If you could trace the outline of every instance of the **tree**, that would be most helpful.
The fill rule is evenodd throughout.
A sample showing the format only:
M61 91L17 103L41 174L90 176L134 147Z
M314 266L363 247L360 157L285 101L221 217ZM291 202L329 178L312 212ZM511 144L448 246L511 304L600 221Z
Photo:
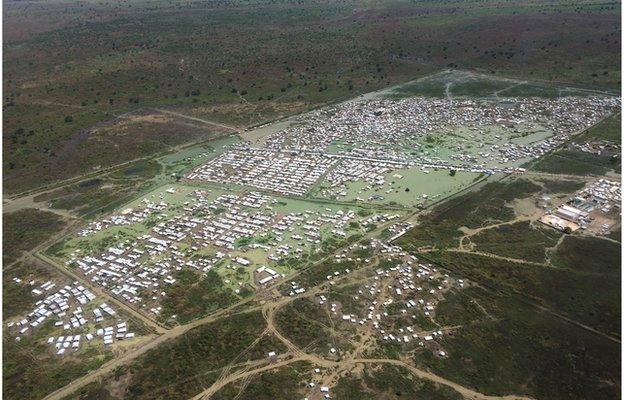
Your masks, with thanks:
M69 123L73 122L73 117L71 116L65 116L64 121L65 123Z
M451 177L454 176L455 176L456 172L456 170L452 169L451 169L449 173Z

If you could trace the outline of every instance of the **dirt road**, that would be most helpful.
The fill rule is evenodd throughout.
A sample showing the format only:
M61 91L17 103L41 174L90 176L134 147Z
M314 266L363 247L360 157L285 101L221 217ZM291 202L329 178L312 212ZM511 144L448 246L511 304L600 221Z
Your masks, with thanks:
M154 109L157 111L162 113L171 115L191 120L198 122L215 126L225 129L234 131L239 133L243 133L243 130L237 127L231 125L225 124L218 122L199 118L190 116L172 111L163 109Z
M513 395L499 396L491 396L480 393L449 380L427 371L419 369L402 361L398 360L381 358L377 359L365 358L352 359L352 364L388 364L403 367L407 369L416 377L450 387L458 392L467 399L476 400L533 400L533 398L524 396ZM228 384L240 380L265 372L283 367L299 361L309 362L315 365L327 368L335 368L340 366L341 362L332 361L323 359L315 355L307 354L305 355L286 358L279 361L252 369L247 369L230 374L227 378L217 382L202 392L192 398L191 400L207 400L214 394Z

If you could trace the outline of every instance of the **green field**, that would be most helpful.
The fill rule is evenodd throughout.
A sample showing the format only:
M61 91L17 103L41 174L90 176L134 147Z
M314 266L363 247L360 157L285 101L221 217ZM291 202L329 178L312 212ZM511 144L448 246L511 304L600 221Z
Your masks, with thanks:
M451 176L448 170L433 170L427 169L426 172L417 167L406 169L398 169L387 174L385 178L386 182L383 186L374 186L363 180L346 183L347 195L338 197L340 201L354 202L364 204L395 205L411 208L418 206L424 206L449 196L468 187L481 178L482 174L459 171ZM321 190L329 185L321 183L317 190Z

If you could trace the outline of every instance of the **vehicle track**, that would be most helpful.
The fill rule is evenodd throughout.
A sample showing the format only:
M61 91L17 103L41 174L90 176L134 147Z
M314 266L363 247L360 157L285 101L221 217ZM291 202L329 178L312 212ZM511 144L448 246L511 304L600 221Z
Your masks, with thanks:
M243 130L234 126L214 121L199 118L190 116L176 112L164 109L156 108L155 110L159 112L179 117L203 123L234 131L239 133L243 133Z
M394 365L406 368L414 375L419 378L450 387L458 392L467 399L476 400L535 400L527 396L514 395L496 396L486 395L473 390L430 372L415 367L400 360L384 358L356 358L349 361L351 365L362 364L385 364ZM191 398L191 400L207 400L218 391L228 384L242 379L246 379L251 375L255 375L283 367L299 361L309 362L313 364L328 368L340 367L343 362L326 360L315 355L305 354L305 355L286 359L254 369L237 372L227 377L227 379L217 382L199 394Z

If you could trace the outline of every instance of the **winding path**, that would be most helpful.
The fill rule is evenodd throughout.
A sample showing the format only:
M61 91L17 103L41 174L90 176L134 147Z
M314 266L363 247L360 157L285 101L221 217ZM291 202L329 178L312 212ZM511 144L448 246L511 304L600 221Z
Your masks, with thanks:
M525 396L514 395L496 396L486 395L439 376L431 372L417 368L400 360L384 358L357 358L350 361L354 364L386 364L398 366L406 368L416 377L450 387L459 393L467 399L478 400L534 400L533 398ZM206 400L228 384L251 376L283 367L300 361L312 363L316 365L328 368L340 367L341 362L326 360L315 355L308 354L301 356L286 358L270 364L260 366L254 369L240 371L232 374L225 379L217 382L202 392L192 398L191 400Z

